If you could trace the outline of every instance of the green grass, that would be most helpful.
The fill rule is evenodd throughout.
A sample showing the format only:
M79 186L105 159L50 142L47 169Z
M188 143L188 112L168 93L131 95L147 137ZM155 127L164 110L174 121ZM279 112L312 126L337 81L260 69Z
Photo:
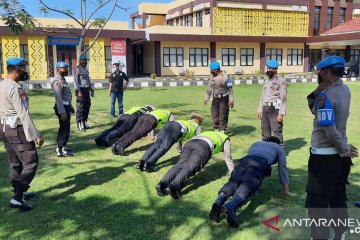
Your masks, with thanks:
M31 91L31 111L36 124L46 139L45 145L39 149L40 163L37 174L31 186L31 190L39 192L38 197L31 202L35 208L31 212L23 213L7 207L8 202L12 195L9 180L8 165L4 148L0 147L0 239L188 239L269 239L262 232L262 214L275 208L302 208L305 197L305 187L307 176L307 163L313 117L308 110L306 98L307 94L315 88L316 84L291 84L289 87L287 115L285 119L284 132L290 181L290 189L294 196L287 198L282 197L276 166L270 178L266 178L258 192L239 213L240 228L235 230L228 227L225 221L215 224L207 220L207 216L218 191L227 180L229 175L221 154L215 155L201 172L188 181L187 186L183 191L184 195L180 201L175 201L169 197L161 198L156 195L155 186L170 167L176 162L178 155L174 146L158 163L160 170L155 173L144 173L135 169L135 165L152 142L146 138L134 143L128 150L131 155L125 157L113 156L110 149L97 148L93 140L101 131L110 126L114 120L108 116L110 102L107 90L97 90L91 111L89 124L94 127L85 133L77 133L73 118L70 145L77 156L73 158L56 158L55 153L55 142L58 126L57 119L53 112L53 97L50 91ZM197 111L205 117L203 130L211 130L210 106L203 106L205 87L177 87L173 88L130 90L126 91L124 99L125 110L150 103L158 108L164 108L173 111L178 119L185 119L191 111ZM251 143L260 139L260 123L255 117L261 86L235 86L235 108L230 112L229 127L234 159L243 157ZM352 92L351 114L348 125L348 134L349 142L360 147L359 127L360 83L348 83ZM359 188L360 178L360 169L355 158L349 181L353 183L347 188L351 206L355 200L360 200Z

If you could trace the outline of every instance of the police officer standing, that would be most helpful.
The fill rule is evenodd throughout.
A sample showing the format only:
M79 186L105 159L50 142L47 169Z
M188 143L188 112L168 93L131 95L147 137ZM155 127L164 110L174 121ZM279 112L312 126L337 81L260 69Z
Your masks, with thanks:
M234 104L234 98L232 86L232 82L227 74L220 70L220 62L212 62L210 65L211 75L212 73L211 79L208 86L208 90L206 91L204 103L207 104L211 97L213 98L212 101L211 111L214 130L223 132L227 130L228 123L229 107L233 108Z
M310 109L315 116L311 140L311 151L308 166L308 179L306 189L307 194L305 205L308 209L309 218L317 220L317 222L321 219L333 219L336 223L340 221L346 221L348 217L347 208L346 184L352 163L351 158L358 157L358 152L356 148L347 142L346 127L349 114L351 94L347 86L343 84L341 78L344 72L345 60L337 56L331 56L324 59L317 65L319 87L307 97ZM321 226L311 225L311 237L314 239L329 239L329 228L322 225ZM340 224L332 227L335 233L334 239L342 239L342 234L346 231L347 227Z
M232 172L234 168L234 164L232 160L230 140L228 136L222 132L214 131L206 131L208 132L203 132L189 140L185 145L177 163L171 168L161 180L156 187L157 194L160 196L170 195L173 199L179 199L181 190L184 186L187 180L201 170L207 163L213 154L224 152L224 159L230 172Z
M35 175L38 163L38 156L35 143L42 147L44 140L39 132L36 128L29 113L29 105L26 93L18 82L30 79L26 69L27 62L24 59L15 57L16 58L10 58L6 61L8 76L0 84L0 116L1 120L0 131L0 139L4 142L9 161L11 178L11 183L14 189L14 195L10 202L9 207L16 208L26 211L31 210L32 206L28 204L25 200L34 197L34 193L26 193Z
M76 67L74 77L74 83L76 99L77 102L76 107L76 112L77 126L79 131L84 131L89 128L87 122L91 104L90 93L93 98L94 94L94 91L92 87L90 79L88 70L86 69L87 63L87 57L84 55L80 55L80 65Z
M145 153L137 165L137 168L143 171L154 172L158 170L158 169L155 165L160 158L178 141L178 149L182 150L182 143L190 139L201 132L201 128L202 118L199 114L192 112L190 120L183 120L171 121L164 124L157 136L156 141Z
M52 80L52 87L55 97L55 105L54 107L55 113L58 117L60 126L58 132L56 153L58 157L68 157L73 156L70 149L67 149L66 147L70 134L70 123L71 113L75 112L73 107L71 103L72 99L71 91L67 82L65 78L68 74L68 69L69 65L64 62L56 62L56 76Z
M124 91L127 87L129 79L128 78L126 74L120 70L119 65L120 67L120 63L113 63L112 73L109 80L109 92L111 99L111 115L116 118L115 111L115 107L116 100L117 98L118 102L119 115L123 113L123 93Z
M269 77L264 83L257 112L257 118L261 119L262 137L263 141L271 136L274 136L280 139L280 145L284 147L283 140L283 120L286 112L287 90L287 85L286 80L281 77L277 72L279 64L276 60L270 60L266 62L267 67L267 71L266 73Z

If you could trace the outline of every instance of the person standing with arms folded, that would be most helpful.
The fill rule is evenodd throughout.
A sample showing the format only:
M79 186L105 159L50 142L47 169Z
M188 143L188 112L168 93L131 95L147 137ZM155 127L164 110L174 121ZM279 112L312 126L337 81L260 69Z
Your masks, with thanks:
M220 62L212 62L210 65L211 74L211 78L209 82L208 89L206 92L204 102L205 106L209 101L211 97L212 99L211 112L214 130L224 132L227 130L228 124L229 107L233 109L234 103L234 96L232 86L232 82L230 78L227 74L220 70Z

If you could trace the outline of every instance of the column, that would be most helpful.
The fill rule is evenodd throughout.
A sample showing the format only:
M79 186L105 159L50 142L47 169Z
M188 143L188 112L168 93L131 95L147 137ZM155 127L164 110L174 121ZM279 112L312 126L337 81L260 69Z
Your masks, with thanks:
M161 75L161 46L160 41L156 41L155 44L155 73L159 78Z

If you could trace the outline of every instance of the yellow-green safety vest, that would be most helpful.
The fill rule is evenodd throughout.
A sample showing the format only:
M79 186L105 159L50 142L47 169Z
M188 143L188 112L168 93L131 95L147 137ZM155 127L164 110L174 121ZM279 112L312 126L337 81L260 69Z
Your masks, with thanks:
M125 112L125 114L129 114L129 115L134 113L144 108L142 107L132 107L132 108Z
M193 120L186 120L188 121L182 120L177 121L179 122L187 127L187 131L185 135L185 136L180 139L182 141L186 141L195 136L196 132L196 131L199 126L197 122Z
M206 137L212 140L213 144L214 144L214 148L212 152L214 154L218 153L223 151L224 142L230 138L225 134L221 132L209 131L205 131L207 132L203 132L198 135L200 137Z
M164 110L153 110L155 111L151 111L149 114L154 116L158 121L157 127L155 128L159 129L167 122L169 121L169 118L172 113L170 111Z

